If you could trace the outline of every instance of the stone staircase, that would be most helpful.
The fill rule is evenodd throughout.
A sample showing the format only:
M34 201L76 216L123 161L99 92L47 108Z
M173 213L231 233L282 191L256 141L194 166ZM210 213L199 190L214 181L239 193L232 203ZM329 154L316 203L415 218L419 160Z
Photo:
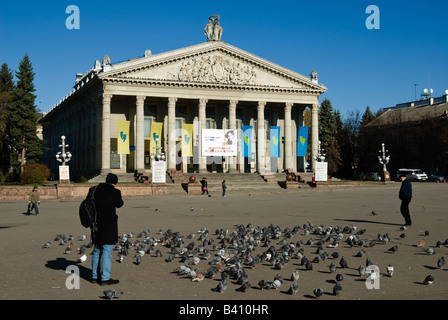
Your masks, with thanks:
M195 176L198 183L204 177L207 179L209 194L222 194L222 181L226 179L227 192L239 192L237 191L254 192L256 191L269 192L279 191L285 188L286 173L278 173L261 175L257 173L183 173L179 172L171 173L166 173L166 182L167 194L186 194L188 181L190 176ZM138 183L135 182L133 173L117 173L119 183ZM105 181L106 175L100 174L88 181L91 183L100 183ZM312 177L312 173L300 173L301 179L307 182L311 181ZM300 188L309 188L308 183L300 182Z

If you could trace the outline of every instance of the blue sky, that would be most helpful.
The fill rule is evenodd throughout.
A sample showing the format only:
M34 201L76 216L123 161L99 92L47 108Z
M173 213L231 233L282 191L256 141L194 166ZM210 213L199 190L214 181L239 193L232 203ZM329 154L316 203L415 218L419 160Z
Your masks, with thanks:
M148 48L155 54L205 42L203 31L210 15L219 13L223 34L223 41L306 76L313 70L318 71L319 79L329 90L320 97L330 99L334 107L345 116L352 112L364 112L367 105L374 111L403 102L411 101L429 86L434 90L434 96L442 96L448 88L448 46L446 17L448 12L447 1L382 1L378 0L332 1L244 1L133 1L101 1L60 0L56 1L10 1L1 3L0 18L0 63L6 63L15 72L25 53L29 54L35 72L36 106L46 112L73 88L76 73L84 73L106 54L110 56L112 63L142 56ZM65 24L69 15L65 12L68 5L76 5L80 11L80 30L68 30ZM366 29L366 19L371 15L365 11L370 4L379 7L380 29Z

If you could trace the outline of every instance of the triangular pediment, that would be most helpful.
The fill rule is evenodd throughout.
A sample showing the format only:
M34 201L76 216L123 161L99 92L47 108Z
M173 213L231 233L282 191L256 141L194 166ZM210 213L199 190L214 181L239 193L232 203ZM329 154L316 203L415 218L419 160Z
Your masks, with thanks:
M276 88L291 88L301 90L310 90L322 93L326 90L324 86L314 83L310 78L306 77L235 47L220 41L218 42L209 42L160 54L153 55L117 64L110 65L108 71L104 72L102 78L112 78L168 81L203 84L217 84L241 86L256 86Z

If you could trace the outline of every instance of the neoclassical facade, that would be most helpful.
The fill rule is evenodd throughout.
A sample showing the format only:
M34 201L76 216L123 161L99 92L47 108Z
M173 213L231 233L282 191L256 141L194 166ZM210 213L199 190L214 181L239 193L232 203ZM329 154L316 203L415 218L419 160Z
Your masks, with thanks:
M166 153L167 169L185 172L271 172L287 170L299 172L304 170L305 158L296 156L298 127L303 125L305 108L310 108L312 123L309 136L313 155L317 153L319 96L326 91L326 87L318 83L317 74L314 70L308 78L222 41L220 30L219 37L207 36L207 42L180 49L152 55L150 50L146 50L145 56L114 64L107 55L84 75L78 74L73 91L63 99L40 120L46 145L44 162L55 172L58 164L55 159L61 135L65 135L73 157L70 164L72 175L90 177L98 173L117 172L150 172L152 163L150 155L156 150L150 150L151 128L152 123L163 123L162 135L159 140L161 151ZM224 157L206 157L201 154L201 133L203 129L233 129L237 131L237 155ZM129 134L130 152L126 154L117 154L118 120L125 120L130 122ZM181 140L183 124L193 124L193 157L182 156ZM253 127L252 154L248 157L243 157L241 128L246 125ZM270 157L270 126L280 126L280 156L274 159Z

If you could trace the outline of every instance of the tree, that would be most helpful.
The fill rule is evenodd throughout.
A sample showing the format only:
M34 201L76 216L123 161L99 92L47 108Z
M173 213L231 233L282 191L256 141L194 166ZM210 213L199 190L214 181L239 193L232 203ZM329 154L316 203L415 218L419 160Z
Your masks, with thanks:
M359 162L359 139L360 119L360 115L358 111L356 112L350 112L347 118L343 120L343 124L340 136L341 136L341 158L342 164L340 170L340 174L344 177L351 178L356 170Z
M1 67L0 74L0 141L0 173L6 174L10 167L10 154L8 142L9 138L8 121L8 111L10 107L11 99L11 95L15 87L12 71L11 71L6 63L3 63Z
M375 119L375 117L371 111L369 106L367 106L365 111L361 118L359 133L359 155L360 159L359 164L359 169L363 172L374 171L378 170L379 163L377 159L378 151L381 146L381 142L374 139L370 136L366 136L365 129L366 125Z
M27 54L25 54L24 58L20 61L19 70L16 74L17 80L16 86L12 92L12 101L9 110L9 129L10 137L9 142L11 153L11 165L15 174L22 173L25 163L30 164L38 163L42 154L40 141L36 135L37 121L36 107L34 103L36 97L33 93L35 89L33 82L34 78L34 74L31 62Z
M334 111L330 100L326 98L322 103L320 108L319 135L322 147L326 156L326 160L328 163L328 170L329 174L333 175L337 175L339 167L341 164L340 149L338 141L338 123L340 124L341 121L339 112Z

